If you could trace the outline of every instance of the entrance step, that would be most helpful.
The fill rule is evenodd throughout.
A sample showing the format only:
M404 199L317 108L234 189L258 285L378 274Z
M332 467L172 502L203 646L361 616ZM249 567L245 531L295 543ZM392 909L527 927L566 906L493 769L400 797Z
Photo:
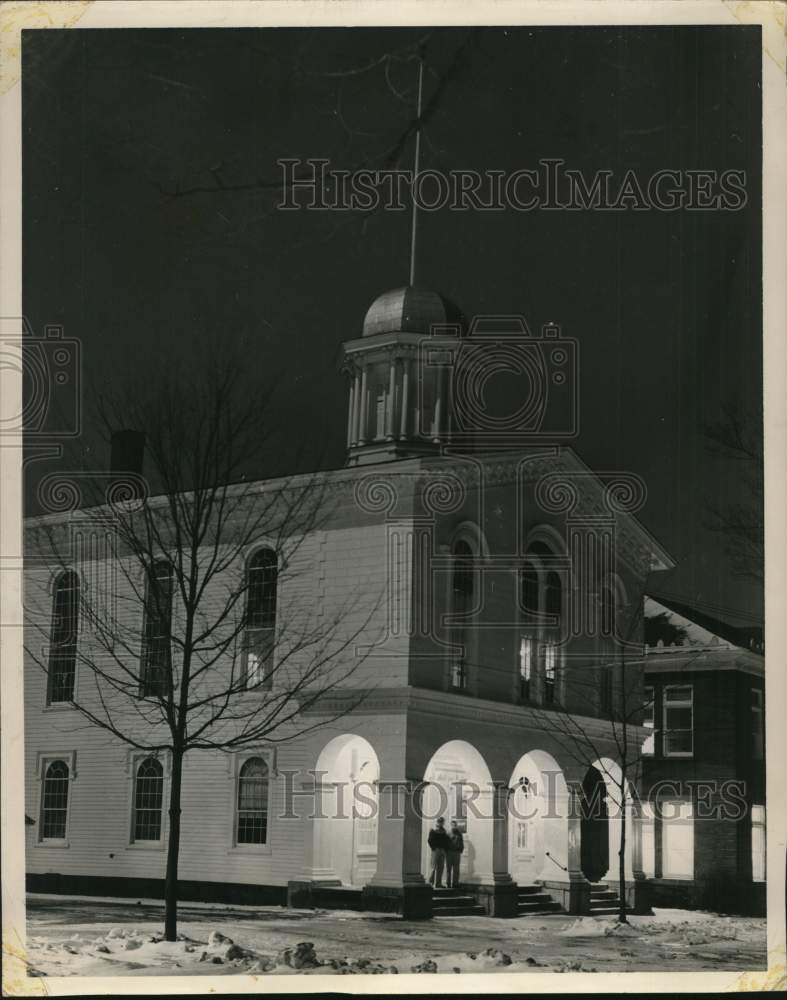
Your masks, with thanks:
M540 885L519 885L517 891L517 911L519 916L544 914L562 912L562 908Z
M617 915L620 909L620 899L619 894L612 890L604 883L596 883L591 885L590 902L590 914L594 916Z
M477 903L474 896L464 893L459 889L451 889L439 888L433 890L432 902L433 910L433 916L472 916L485 914L485 908Z

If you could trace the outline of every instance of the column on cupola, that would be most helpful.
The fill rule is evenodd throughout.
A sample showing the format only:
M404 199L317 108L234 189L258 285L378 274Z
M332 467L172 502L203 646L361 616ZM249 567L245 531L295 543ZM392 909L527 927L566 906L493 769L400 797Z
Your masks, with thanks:
M395 408L396 392L397 360L393 352L389 356L389 377L385 416L385 434L386 440L391 441L395 435Z
M447 405L446 392L446 369L441 365L438 370L435 381L435 389L436 395L432 431L432 438L435 443L439 443L442 436L442 429Z
M358 445L362 445L365 443L367 434L367 410L368 406L367 379L367 367L363 363L361 374L359 421Z
M354 374L351 369L350 375L351 375L350 381L349 398L347 430L347 448L351 447L354 442L355 414L355 400L356 396L355 385L356 380Z
M351 388L352 410L352 421L351 444L354 445L358 443L360 432L361 381L361 375L358 369L354 367Z
M409 432L409 414L410 382L410 370L411 362L409 357L405 356L397 360L401 370L401 403L400 426L400 436L403 440L407 439Z

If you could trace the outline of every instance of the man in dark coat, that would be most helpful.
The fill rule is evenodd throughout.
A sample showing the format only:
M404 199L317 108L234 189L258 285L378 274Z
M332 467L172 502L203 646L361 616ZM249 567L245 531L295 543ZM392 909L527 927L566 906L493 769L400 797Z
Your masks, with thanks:
M449 845L446 852L447 870L447 886L450 888L457 888L459 883L460 857L464 849L463 836L456 822L454 820L451 825L451 829L448 835Z
M431 850L432 864L429 881L436 888L443 888L442 882L447 850L450 844L450 840L445 829L445 820L438 816L435 827L431 829L428 835L428 845Z

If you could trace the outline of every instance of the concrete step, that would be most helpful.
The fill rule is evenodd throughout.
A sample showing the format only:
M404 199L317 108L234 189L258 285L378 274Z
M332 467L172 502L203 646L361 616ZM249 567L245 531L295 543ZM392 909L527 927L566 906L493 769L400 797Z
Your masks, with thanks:
M591 902L599 901L600 902L611 900L616 900L619 898L617 893L608 889L607 891L591 892Z
M529 904L518 903L517 911L518 915L535 915L562 912L562 907L557 902L552 901L543 903Z
M591 907L590 915L594 916L617 915L619 914L619 907L601 907L597 908Z
M461 895L457 894L456 896L446 897L437 897L433 896L433 909L441 909L445 907L468 906L472 906L476 905L475 897L468 895Z
M541 903L551 903L554 899L547 893L537 893L539 894L518 895L518 901L520 905L537 905Z
M517 888L519 895L532 894L540 894L544 891L542 886L537 884L519 884Z
M474 905L452 906L443 906L433 909L433 917L450 916L467 916L484 915L486 911L483 906L476 904Z

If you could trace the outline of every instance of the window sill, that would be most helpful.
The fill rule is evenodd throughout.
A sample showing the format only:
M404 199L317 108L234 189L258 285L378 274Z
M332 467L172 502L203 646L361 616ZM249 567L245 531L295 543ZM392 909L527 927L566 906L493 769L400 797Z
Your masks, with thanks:
M135 841L127 844L125 850L138 851L147 851L160 852L165 850L165 843L162 841L152 841L148 842L142 841Z
M42 711L59 711L70 710L77 711L76 707L70 702L65 701L59 702L46 703L43 707Z
M694 756L693 751L691 752L663 752L662 756L666 759L692 759Z
M67 840L42 840L36 842L36 847L46 849L66 849L70 847L70 842Z

